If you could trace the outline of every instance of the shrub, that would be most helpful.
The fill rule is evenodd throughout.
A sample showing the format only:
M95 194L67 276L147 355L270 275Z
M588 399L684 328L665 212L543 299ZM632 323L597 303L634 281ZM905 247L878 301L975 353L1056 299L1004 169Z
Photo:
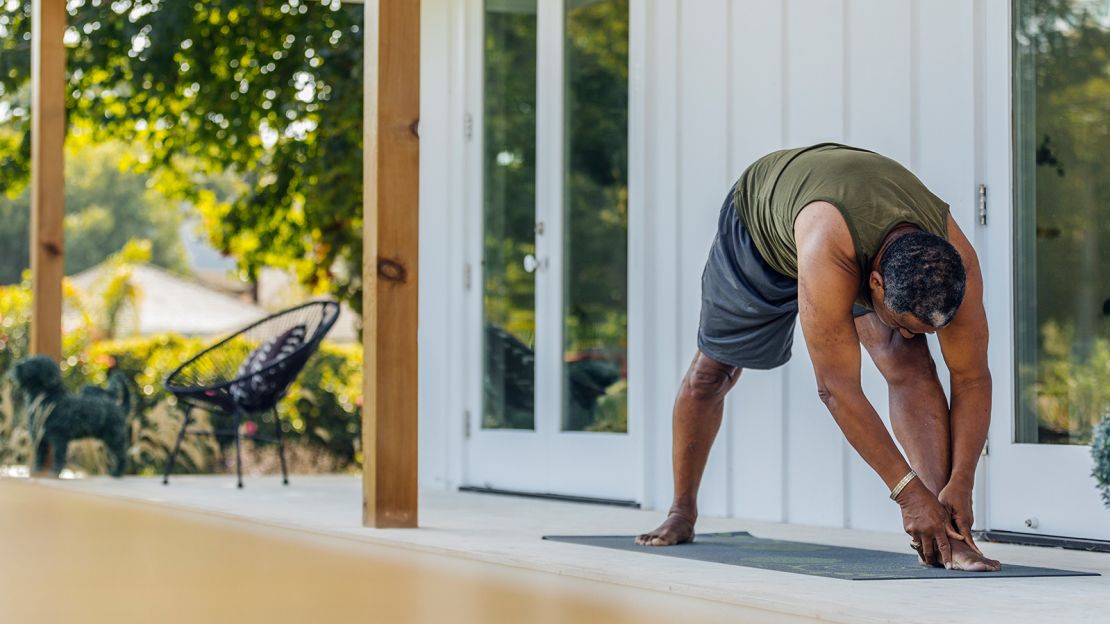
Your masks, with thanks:
M360 436L361 370L361 349L356 345L340 345L325 342L307 364L277 409L287 442L297 443L299 438L308 448L323 451L326 456L315 469L305 461L297 466L311 472L354 469ZM154 336L93 343L85 350L68 358L64 375L70 388L85 383L106 384L109 369L113 367L134 382L135 414L140 429L158 431L144 437L149 443L142 449L133 449L132 461L138 472L149 472L151 465L163 466L167 454L152 449L161 448L155 441L162 440L171 449L182 416L173 396L167 393L162 384L164 377L176 367L205 347L209 341L165 334ZM271 414L254 415L242 424L245 429L273 437L274 425ZM230 429L233 421L226 415L206 415L216 429ZM222 436L219 440L226 447L233 438ZM173 414L159 414L158 405ZM200 469L209 465L202 461L195 467ZM173 435L165 434L167 426Z
M91 342L91 333L84 324L63 340L62 377L71 392L86 384L105 385L110 368L118 369L132 384L132 441L129 474L160 474L176 439L182 416L174 398L161 385L165 376L212 341L168 334ZM306 473L357 470L360 454L362 347L325 342L310 360L277 409L287 441L296 457L293 468ZM0 287L0 378L5 378L11 366L27 354L30 316L30 291L27 282L18 286ZM21 409L17 398L0 394L0 464L13 461L23 463L27 452L28 433L19 427ZM187 436L176 464L181 471L198 472L224 469L223 448L207 436ZM107 462L99 443L91 441L72 445L70 459L88 473L104 473ZM243 423L244 428L272 437L274 424L270 414ZM195 428L199 430L210 424L222 429L231 428L230 418L215 418L193 411L203 421ZM265 460L257 465L270 469L276 464ZM79 296L67 287L67 298Z
M1105 504L1110 508L1110 412L1107 413L1095 428L1092 444L1092 455L1094 463L1093 475L1097 481Z

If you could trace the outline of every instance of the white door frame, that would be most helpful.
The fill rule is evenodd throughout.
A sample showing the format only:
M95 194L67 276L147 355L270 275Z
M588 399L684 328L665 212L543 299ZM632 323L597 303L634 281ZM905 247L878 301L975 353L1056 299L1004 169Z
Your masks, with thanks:
M1089 446L1015 443L1016 415L1016 369L1015 230L1013 118L1012 41L1013 14L1008 0L984 0L985 60L981 82L985 114L981 119L985 156L983 161L986 183L998 192L990 193L989 226L980 229L983 245L982 261L985 275L985 294L992 337L989 355L993 377L993 414L987 458L985 525L991 529L1045 535L1110 540L1110 511L1104 508L1090 477L1092 463Z
M484 331L483 291L484 275L482 269L484 216L483 212L484 180L483 160L484 140L482 121L484 106L483 40L484 0L466 0L464 46L466 53L466 131L468 135L464 165L467 191L462 212L466 213L465 245L470 286L464 298L464 324L460 331L465 337L463 379L465 403L464 451L461 455L460 480L463 485L522 491L532 490L537 474L546 474L546 446L543 439L530 430L482 430L482 394Z
M469 434L461 460L462 484L536 493L549 493L626 500L642 499L642 428L638 356L642 353L639 343L641 286L636 282L642 249L636 238L643 236L641 218L635 199L642 196L637 187L643 175L635 169L633 132L640 129L633 116L639 109L630 97L629 171L630 201L629 211L628 348L629 399L627 434L561 431L563 396L563 256L564 158L563 2L539 0L537 17L536 220L544 225L536 238L536 255L541 267L536 272L536 363L535 430L485 430L481 428L483 358L482 258L483 202L483 0L466 0L466 107L470 138L466 147L466 254L472 278L465 302L465 400ZM632 0L630 11L638 11L639 0Z

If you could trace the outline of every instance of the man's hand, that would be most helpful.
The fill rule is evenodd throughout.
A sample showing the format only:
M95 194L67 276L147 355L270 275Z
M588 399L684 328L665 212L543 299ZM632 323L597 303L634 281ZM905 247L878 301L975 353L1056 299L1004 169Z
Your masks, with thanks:
M948 511L919 479L914 479L900 494L897 501L901 507L904 528L914 541L921 544L920 553L927 564L932 565L943 564L946 569L952 569L952 556L949 539L964 541L964 537L954 529Z
M971 488L950 482L941 491L937 497L939 502L946 510L950 516L963 541L979 554L984 555L973 540L971 531L974 521Z

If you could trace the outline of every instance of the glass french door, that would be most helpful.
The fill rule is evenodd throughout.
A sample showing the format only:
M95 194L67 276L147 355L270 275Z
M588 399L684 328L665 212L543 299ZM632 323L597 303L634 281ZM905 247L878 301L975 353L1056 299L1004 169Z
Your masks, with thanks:
M1093 427L1103 418L1110 418L1110 47L1110 5L1101 0L1067 0L1056 2L1013 0L1014 202L1014 421L1007 440L992 439L990 451L991 528L1025 533L1110 540L1110 511L1103 504L1092 475L1091 443Z
M472 252L479 260L473 293L478 320L470 361L474 364L472 407L467 418L466 484L497 489L629 500L635 497L638 467L629 430L627 366L628 96L628 0L489 0L473 3L470 33L471 67L469 83L482 89L470 102L471 182L481 182L469 212L478 225Z

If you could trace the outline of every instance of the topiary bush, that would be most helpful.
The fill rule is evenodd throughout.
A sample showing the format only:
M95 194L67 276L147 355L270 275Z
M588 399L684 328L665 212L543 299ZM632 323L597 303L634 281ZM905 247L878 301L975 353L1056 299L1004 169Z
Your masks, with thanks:
M1105 504L1110 508L1110 412L1108 412L1096 426L1094 432L1092 443L1092 453L1094 464L1093 475L1097 481Z

